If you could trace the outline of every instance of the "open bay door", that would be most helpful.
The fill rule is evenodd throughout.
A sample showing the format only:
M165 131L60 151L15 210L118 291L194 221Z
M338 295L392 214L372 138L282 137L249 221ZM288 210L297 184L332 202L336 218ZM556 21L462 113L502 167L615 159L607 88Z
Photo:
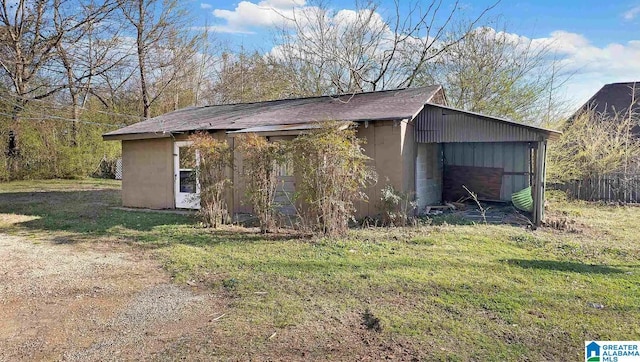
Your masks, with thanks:
M192 143L186 141L174 142L174 181L175 207L187 209L200 209L200 186L197 177L197 168L199 165L199 156L197 152L189 149Z

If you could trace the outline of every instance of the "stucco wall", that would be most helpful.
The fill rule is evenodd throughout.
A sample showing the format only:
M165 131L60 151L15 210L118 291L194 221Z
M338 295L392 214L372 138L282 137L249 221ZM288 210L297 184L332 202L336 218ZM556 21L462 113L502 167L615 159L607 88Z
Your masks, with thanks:
M173 141L170 137L159 139L133 140L122 141L123 168L122 197L123 206L158 209L174 208L174 194Z
M416 188L415 179L415 162L417 154L417 146L415 139L414 124L407 122L400 122L401 130L402 143L401 154L403 163L402 176L402 191L408 193L415 193Z
M405 122L393 121L377 121L369 123L367 128L363 122L359 124L357 136L366 139L364 154L373 159L371 163L378 174L378 182L374 185L369 186L365 191L369 200L356 203L356 217L373 216L379 212L379 205L382 188L389 183L396 189L405 192L413 192L415 188L415 144L413 140L413 126Z
M381 189L389 183L397 189L406 192L415 192L415 166L416 148L414 138L413 125L397 121L375 121L368 124L360 123L357 132L358 137L365 138L367 142L364 146L364 153L372 159L371 164L378 173L378 182L364 190L368 197L368 202L361 201L356 203L357 217L372 216L378 214ZM160 209L175 207L174 192L173 138L123 141L123 186L122 197L124 206ZM234 146L234 170L228 173L233 175L233 190L229 192L227 200L233 212L251 212L251 207L246 200L244 179L240 177L243 167L243 162L236 139L228 138L229 142ZM223 131L215 136L227 138ZM178 137L182 140L186 137Z

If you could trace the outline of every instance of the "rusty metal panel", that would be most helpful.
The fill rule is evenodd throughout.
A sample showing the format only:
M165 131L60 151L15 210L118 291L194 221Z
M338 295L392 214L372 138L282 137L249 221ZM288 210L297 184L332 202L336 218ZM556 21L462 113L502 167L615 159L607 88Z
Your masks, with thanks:
M539 141L548 137L547 132L541 129L495 118L433 105L428 105L416 116L416 140L420 143L469 142L532 142Z

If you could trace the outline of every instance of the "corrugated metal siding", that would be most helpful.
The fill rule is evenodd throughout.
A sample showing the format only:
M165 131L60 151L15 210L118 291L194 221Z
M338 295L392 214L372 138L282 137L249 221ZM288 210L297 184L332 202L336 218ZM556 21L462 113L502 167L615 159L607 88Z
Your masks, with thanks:
M447 143L443 145L444 149L444 161L445 167L448 165L463 166L486 167L494 167L503 168L505 173L524 173L520 175L507 174L503 175L501 191L501 200L510 202L512 193L523 189L529 186L530 158L530 148L529 143L523 142L494 142L492 143Z
M489 119L478 116L427 105L416 118L416 125L415 129L417 142L422 143L467 142L506 142L539 141L543 139L543 135L528 128Z

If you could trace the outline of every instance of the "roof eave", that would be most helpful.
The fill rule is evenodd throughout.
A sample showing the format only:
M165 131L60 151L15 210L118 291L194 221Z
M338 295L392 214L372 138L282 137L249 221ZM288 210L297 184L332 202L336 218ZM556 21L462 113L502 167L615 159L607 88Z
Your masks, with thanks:
M165 138L170 137L174 134L180 134L204 131L232 131L241 130L245 128L252 128L250 127L218 128L219 127L211 128L204 128L200 127L198 128L166 131L160 132L144 132L126 133L112 134L108 133L102 135L103 141L122 140L151 139L156 138ZM413 117L409 118L405 115L404 116L377 118L356 119L346 120L336 120L340 122L352 122L356 123L382 121L396 121L408 119L413 119ZM303 122L299 123L291 123L282 124L280 125L303 124ZM327 120L323 121L313 121L316 122L322 122L337 121L335 120Z
M172 133L168 132L148 132L144 133L135 133L113 134L102 134L103 141L131 140L151 139L168 138L172 136Z

